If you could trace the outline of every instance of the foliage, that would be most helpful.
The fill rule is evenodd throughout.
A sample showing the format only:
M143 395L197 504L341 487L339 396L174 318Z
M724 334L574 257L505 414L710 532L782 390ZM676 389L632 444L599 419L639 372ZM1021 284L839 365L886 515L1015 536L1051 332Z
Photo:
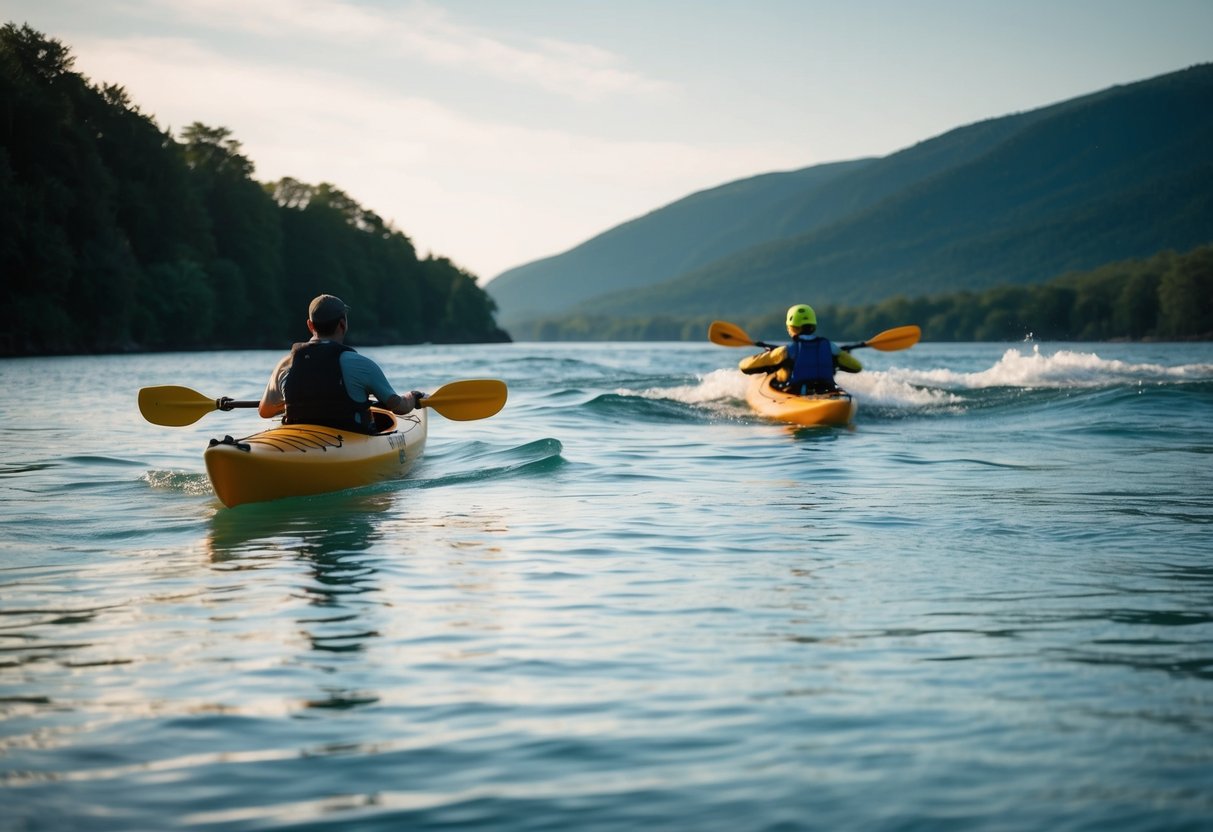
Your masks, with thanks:
M254 165L228 129L193 123L175 139L138 110L121 86L95 87L74 70L68 48L24 25L0 27L0 268L16 312L0 340L0 355L241 347L281 347L304 336L307 301L323 291L340 295L351 307L351 344L508 341L494 320L495 306L472 276L444 258L419 259L409 239L332 184L310 185L289 179L263 186L253 179Z
M1168 250L1145 260L1120 261L1089 271L1064 275L1042 285L995 288L981 293L961 292L920 299L896 298L874 306L825 311L831 331L841 330L861 338L879 330L913 321L924 327L924 337L938 341L996 341L1033 339L1051 341L1213 339L1213 246L1202 246L1182 256Z
M823 334L840 341L859 341L885 329L912 323L922 326L925 341L1115 340L1166 340L1213 339L1213 244L1182 254L1166 251L1147 259L1115 262L1087 272L1068 273L1042 285L1000 287L981 292L966 291L916 299L897 297L872 305L853 307L816 306ZM704 339L709 321L701 317L599 318L574 317L545 320L514 330L516 338L531 340L697 340ZM761 316L740 316L733 320L756 337L777 340L785 333L783 308Z

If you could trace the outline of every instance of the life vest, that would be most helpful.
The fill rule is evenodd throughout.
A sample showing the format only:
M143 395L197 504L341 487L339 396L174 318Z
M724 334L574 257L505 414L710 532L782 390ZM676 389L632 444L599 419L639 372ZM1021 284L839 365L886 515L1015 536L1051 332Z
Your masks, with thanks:
M834 378L835 361L830 340L815 335L807 336L798 335L785 347L791 367L788 379L780 387L785 391L800 395L811 393L830 392L836 389Z
M283 383L283 393L286 404L283 424L315 424L367 434L373 426L369 401L358 402L350 397L346 388L340 362L341 355L353 348L331 341L311 341L293 345L290 369Z

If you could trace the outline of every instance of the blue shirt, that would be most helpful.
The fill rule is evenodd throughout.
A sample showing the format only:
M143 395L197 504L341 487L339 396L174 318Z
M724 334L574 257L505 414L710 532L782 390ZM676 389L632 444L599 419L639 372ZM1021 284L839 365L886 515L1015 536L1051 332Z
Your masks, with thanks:
M340 357L340 364L347 392L354 401L361 402L368 400L372 395L380 402L385 402L392 397L398 395L386 378L381 368L372 360L354 351L346 351ZM289 353L278 362L271 375L262 398L263 402L272 405L286 404L282 385L290 369L292 357ZM327 340L313 337L313 341Z

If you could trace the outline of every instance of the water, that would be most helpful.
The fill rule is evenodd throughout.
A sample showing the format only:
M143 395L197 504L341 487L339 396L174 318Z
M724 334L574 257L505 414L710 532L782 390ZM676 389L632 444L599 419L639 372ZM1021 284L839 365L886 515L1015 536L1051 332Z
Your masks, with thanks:
M704 343L383 348L369 351L406 390L469 377L503 377L512 391L505 411L488 421L457 423L433 416L427 453L413 479L337 495L225 509L213 498L200 455L210 436L251 434L261 424L253 411L214 412L188 428L158 428L141 420L134 402L140 386L181 383L213 397L256 398L276 355L266 352L0 361L0 772L0 830L684 829L689 830L1136 830L1213 829L1213 345L922 345L901 353L863 352L869 371L846 380L862 404L853 429L789 429L748 415L735 362L743 353Z

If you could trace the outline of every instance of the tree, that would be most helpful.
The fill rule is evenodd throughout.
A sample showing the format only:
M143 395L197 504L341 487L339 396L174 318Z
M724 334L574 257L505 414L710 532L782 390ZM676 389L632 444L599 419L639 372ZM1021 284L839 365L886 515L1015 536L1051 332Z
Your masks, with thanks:
M1201 335L1207 337L1213 334L1213 247L1205 247L1179 263L1162 277L1159 287L1160 321L1161 334L1175 336Z
M72 70L72 57L62 43L9 23L0 29L0 266L15 314L0 343L0 355L112 350L279 346L300 334L302 313L311 297L325 291L339 293L360 311L359 343L437 340L509 340L493 321L494 304L470 276L443 259L419 261L409 238L332 184L310 185L288 178L270 186L255 182L253 164L229 129L194 122L183 130L179 142L140 111L119 85L94 86Z

